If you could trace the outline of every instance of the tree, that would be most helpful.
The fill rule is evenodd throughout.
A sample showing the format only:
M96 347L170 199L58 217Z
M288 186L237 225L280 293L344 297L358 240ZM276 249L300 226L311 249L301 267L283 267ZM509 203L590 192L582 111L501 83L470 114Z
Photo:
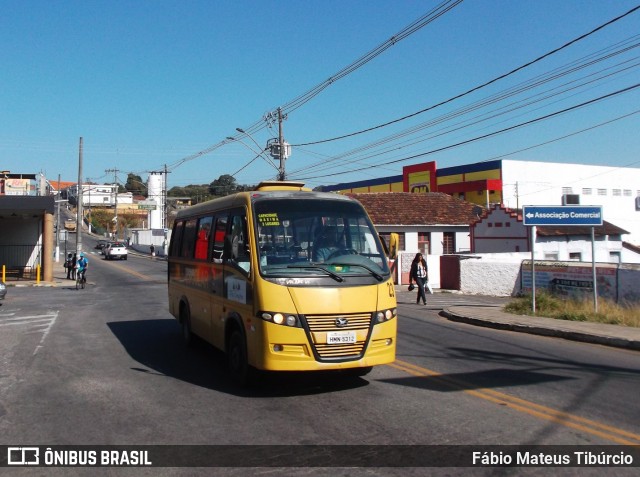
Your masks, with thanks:
M126 191L130 192L135 195L142 195L146 197L148 194L147 189L141 177L132 173L128 173L126 182L124 187Z
M171 197L183 197L187 196L184 187L175 186L168 190L167 195Z
M218 196L224 196L232 194L238 190L238 186L236 180L233 176L227 174L223 174L217 179L210 183L209 187L209 191L211 195Z

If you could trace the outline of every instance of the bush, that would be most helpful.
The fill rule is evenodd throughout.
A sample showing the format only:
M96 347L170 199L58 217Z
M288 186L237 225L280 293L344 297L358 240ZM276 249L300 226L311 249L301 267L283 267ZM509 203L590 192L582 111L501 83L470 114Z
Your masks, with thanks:
M602 298L598 298L598 313L595 312L593 301L588 299L582 300L556 296L545 290L536 293L536 311L534 315L533 310L532 298L530 294L514 300L505 306L505 311L513 314L547 317L572 321L592 322L636 327L640 327L640 306L636 304L630 304L620 305Z

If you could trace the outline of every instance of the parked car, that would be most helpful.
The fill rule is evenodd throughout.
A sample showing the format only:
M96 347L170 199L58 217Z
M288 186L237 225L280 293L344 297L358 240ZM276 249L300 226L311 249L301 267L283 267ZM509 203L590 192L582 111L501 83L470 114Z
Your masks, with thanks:
M7 289L5 284L4 282L0 280L0 300L6 299L5 298L7 292Z
M103 252L105 259L109 260L118 259L122 259L127 260L128 256L128 252L126 246L123 242L110 242L103 248Z

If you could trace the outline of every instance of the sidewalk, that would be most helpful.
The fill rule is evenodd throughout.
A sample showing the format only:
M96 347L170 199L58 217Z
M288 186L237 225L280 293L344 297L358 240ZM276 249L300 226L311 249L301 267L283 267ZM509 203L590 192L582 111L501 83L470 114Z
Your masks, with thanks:
M500 305L457 305L444 308L439 314L449 320L483 327L555 337L571 340L629 349L640 350L640 328L606 324L572 321L507 313L503 311ZM415 292L407 292L405 287L396 286L396 292L399 297L411 296L410 302L414 302ZM442 293L436 290L436 294Z

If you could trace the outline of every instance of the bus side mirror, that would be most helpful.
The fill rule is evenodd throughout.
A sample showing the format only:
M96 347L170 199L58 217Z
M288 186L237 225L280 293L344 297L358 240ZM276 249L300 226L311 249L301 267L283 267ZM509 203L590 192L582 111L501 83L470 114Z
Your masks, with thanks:
M380 234L378 236L383 248L383 250L386 256L389 257L389 250L384 237Z
M396 259L398 254L399 242L399 234L397 233L391 233L390 235L389 246L389 258L394 259Z

